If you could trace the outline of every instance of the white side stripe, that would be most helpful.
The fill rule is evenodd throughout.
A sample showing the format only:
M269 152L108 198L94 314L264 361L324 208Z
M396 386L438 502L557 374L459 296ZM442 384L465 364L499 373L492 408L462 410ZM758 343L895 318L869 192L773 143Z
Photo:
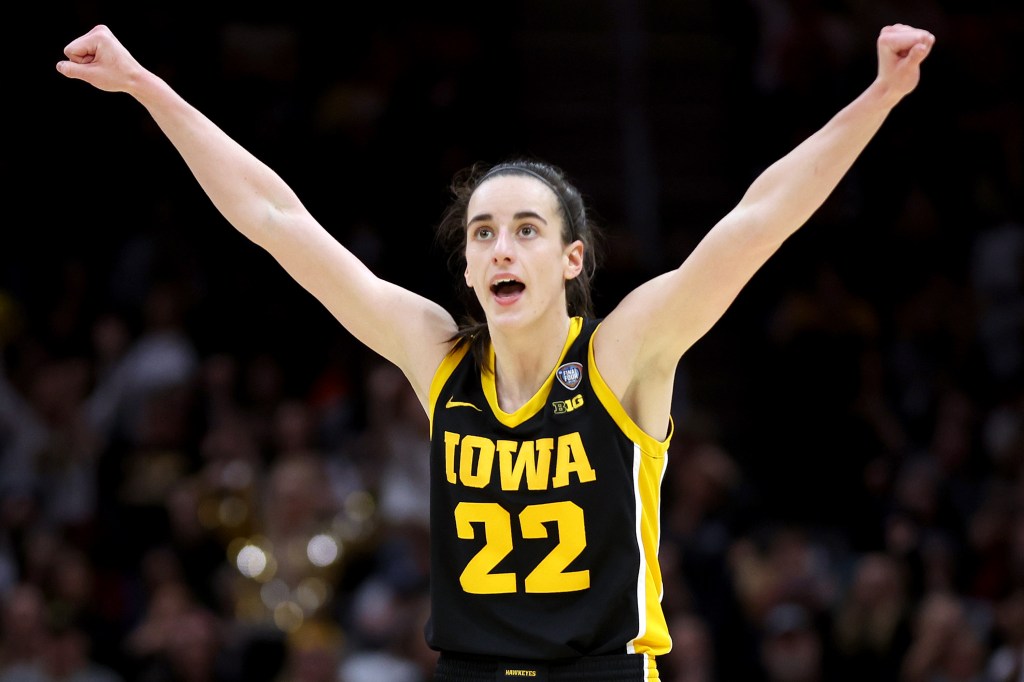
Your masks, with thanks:
M636 591L638 620L638 630L635 638L627 644L627 653L635 653L635 641L644 635L647 626L646 619L646 563L645 548L642 536L642 498L640 488L640 469L643 455L638 444L633 443L633 489L635 508L635 534L639 555L639 560Z

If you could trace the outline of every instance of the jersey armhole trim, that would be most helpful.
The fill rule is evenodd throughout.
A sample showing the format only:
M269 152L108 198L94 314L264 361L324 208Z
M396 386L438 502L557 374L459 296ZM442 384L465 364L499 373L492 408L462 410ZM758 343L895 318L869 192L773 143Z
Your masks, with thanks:
M441 391L461 361L470 350L471 344L467 340L457 344L443 359L435 372L430 385L428 402L429 432L432 438L433 432L433 420L436 407Z
M664 440L660 440L647 433L632 420L601 375L596 362L594 352L594 340L596 333L596 328L588 343L588 362L592 388L603 406L615 422L627 437L639 446L640 450L646 455L659 458L664 457L667 452L674 430L674 421L671 415L669 417L668 432Z

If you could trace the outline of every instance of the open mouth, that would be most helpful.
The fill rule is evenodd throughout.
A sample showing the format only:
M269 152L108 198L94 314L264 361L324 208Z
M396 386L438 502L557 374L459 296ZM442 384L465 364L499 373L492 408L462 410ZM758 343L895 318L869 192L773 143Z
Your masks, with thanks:
M496 280L491 285L491 291L499 298L514 296L520 293L525 289L525 285L520 281L510 278Z

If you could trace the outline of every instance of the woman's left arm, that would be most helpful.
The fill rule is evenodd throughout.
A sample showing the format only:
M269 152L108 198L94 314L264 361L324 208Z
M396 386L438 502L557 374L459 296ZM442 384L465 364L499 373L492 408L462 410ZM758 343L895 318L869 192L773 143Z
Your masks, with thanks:
M644 373L645 369L660 372L673 369L685 351L714 325L761 266L823 204L882 125L889 113L920 81L920 65L935 43L933 34L903 24L882 28L877 41L878 73L871 85L808 138L760 174L746 191L739 203L708 232L687 259L676 269L648 281L629 294L607 318L598 341L602 371L616 373L611 360L601 362L603 358L631 358L634 366L623 369L623 377Z

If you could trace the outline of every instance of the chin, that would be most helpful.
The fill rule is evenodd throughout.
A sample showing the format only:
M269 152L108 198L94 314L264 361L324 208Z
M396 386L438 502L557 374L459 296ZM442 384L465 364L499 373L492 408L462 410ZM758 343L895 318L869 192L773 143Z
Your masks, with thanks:
M518 305L514 306L498 306L494 305L486 313L487 325L493 328L514 328L529 322L529 317L524 309Z

